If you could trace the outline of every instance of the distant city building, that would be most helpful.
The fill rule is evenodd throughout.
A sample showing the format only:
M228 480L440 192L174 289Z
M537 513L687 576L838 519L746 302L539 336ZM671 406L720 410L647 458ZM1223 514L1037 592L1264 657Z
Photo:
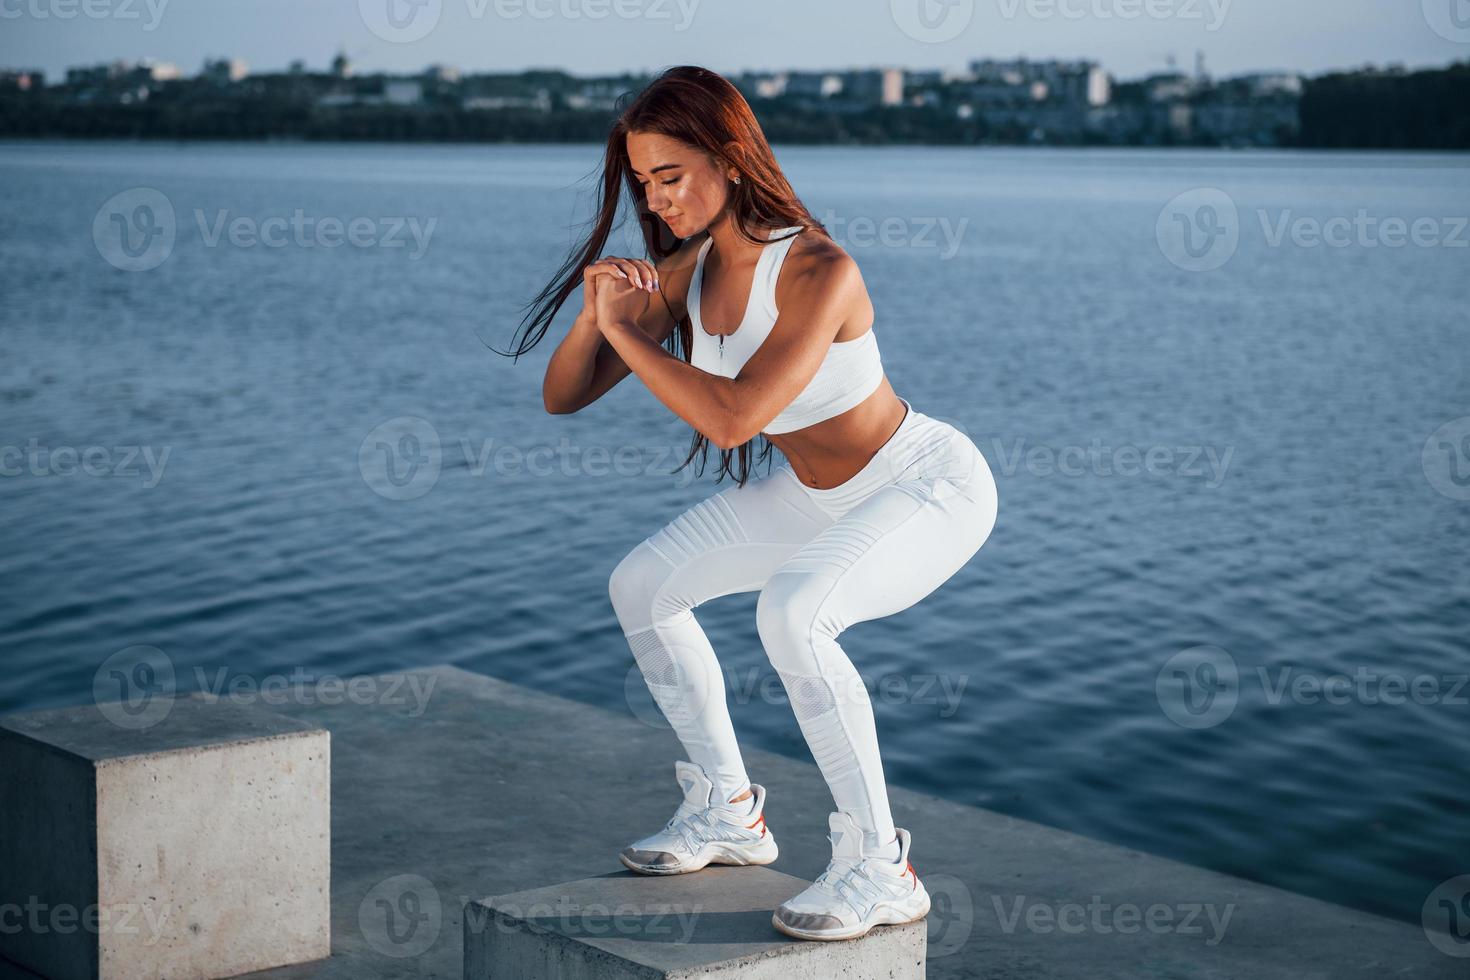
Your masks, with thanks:
M141 80L158 82L179 80L184 76L176 64L145 59L134 69L134 75Z
M132 67L129 62L120 59L109 63L93 66L68 68L66 74L66 84L70 86L88 86L104 84L121 79L131 71Z
M786 77L783 94L788 97L812 99L823 99L840 94L843 90L843 78L841 74L829 72L802 72L789 72Z
M1300 97L1304 90L1304 81L1301 75L1285 72L1259 73L1242 76L1235 80L1248 85L1252 96L1258 98L1266 98L1277 96Z
M528 95L507 94L503 95L483 95L467 97L460 102L463 109L473 111L487 111L512 109L539 112L549 112L552 107L550 93L544 89L540 89L536 93Z
M1175 71L1148 76L1143 82L1148 100L1152 102L1167 102L1187 99L1195 93L1198 80L1188 75Z
M352 65L345 53L339 52L333 59L331 66L331 73L337 77L345 79L351 77L352 73Z
M846 73L842 80L840 91L848 100L867 106L877 105L894 106L902 104L905 82L903 69L885 68L872 70L859 70Z
M236 58L221 58L219 59L206 59L201 73L201 77L220 83L232 83L241 81L248 76L248 66L244 60Z
M416 79L387 79L383 85L383 99L386 104L401 106L415 105L423 101L423 85L421 81Z
M1096 107L1108 104L1111 97L1111 83L1108 75L1097 63L1086 61L1049 61L1033 62L1026 59L1004 60L985 59L971 62L970 73L973 97L984 103L1006 106L1049 100L1057 101L1079 107L1087 106Z
M39 70L7 70L0 70L0 90L9 90L25 92L38 92L45 87L44 73Z

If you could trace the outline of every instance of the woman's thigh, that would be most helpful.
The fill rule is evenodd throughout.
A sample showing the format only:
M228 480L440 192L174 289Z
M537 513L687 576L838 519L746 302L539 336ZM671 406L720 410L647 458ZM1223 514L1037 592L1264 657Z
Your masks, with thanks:
M775 569L781 566L792 554L831 524L834 519L806 497L796 477L786 467L776 467L768 475L726 488L693 505L640 543L615 570L611 587L616 605L620 595L652 604L649 613L654 621L675 616L718 596L760 590Z
M910 607L936 590L975 555L993 530L997 513L996 485L987 463L977 454L973 468L948 469L943 475L904 480L881 487L799 548L771 574L762 593L762 605L773 608L768 619L801 621L788 624L834 636L856 623L889 616Z

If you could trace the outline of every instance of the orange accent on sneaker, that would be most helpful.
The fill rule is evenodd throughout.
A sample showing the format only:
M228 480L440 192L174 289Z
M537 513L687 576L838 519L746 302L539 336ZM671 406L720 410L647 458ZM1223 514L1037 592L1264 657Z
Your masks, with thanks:
M747 826L748 829L753 829L758 825L762 826L761 827L763 835L767 829L765 822L764 814L762 813L755 822Z
M911 862L909 862L906 869L906 873L912 876L914 880L914 889L917 890L917 876L912 866Z

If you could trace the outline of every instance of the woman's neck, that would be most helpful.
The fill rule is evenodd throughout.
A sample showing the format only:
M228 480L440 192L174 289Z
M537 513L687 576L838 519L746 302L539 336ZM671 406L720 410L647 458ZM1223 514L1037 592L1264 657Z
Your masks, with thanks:
M708 230L712 242L711 251L719 253L721 265L739 265L741 259L750 260L764 249L764 244L752 244L737 231L734 217L727 215L710 224ZM753 229L758 237L767 238L772 229Z

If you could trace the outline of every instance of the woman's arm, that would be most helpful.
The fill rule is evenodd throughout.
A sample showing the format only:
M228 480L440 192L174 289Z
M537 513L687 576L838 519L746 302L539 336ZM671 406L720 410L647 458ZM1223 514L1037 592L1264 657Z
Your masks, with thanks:
M543 402L547 413L568 414L577 412L599 399L630 373L628 366L598 330L595 307L586 299L595 293L584 289L584 304L567 335L550 357L543 383ZM662 344L677 324L668 308L661 302L650 305L638 318L639 328L656 343ZM677 253L659 264L660 286L668 282L671 268L679 268L673 261Z
M855 262L838 248L800 257L788 256L780 286L784 301L769 335L733 380L708 373L672 356L639 329L637 315L641 302L634 289L620 280L605 280L598 286L598 327L622 360L668 408L722 449L733 449L757 435L801 392L815 375L846 318L860 298L863 284Z

